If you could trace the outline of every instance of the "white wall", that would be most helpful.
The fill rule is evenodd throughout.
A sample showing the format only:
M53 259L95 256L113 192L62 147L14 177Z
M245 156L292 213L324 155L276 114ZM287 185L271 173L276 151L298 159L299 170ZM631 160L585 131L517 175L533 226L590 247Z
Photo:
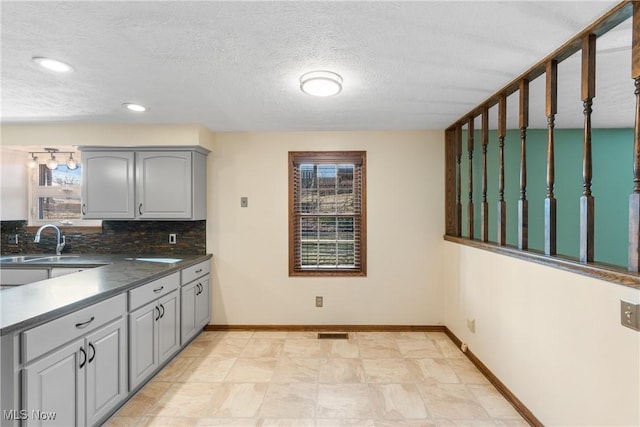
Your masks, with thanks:
M443 300L441 283L443 212L443 131L407 132L317 132L295 133L217 133L210 189L215 204L209 214L214 261L213 314L212 324L281 324L285 325L328 324L428 325L441 324L443 319ZM367 166L368 274L366 278L330 278L288 277L288 152L306 150L367 150ZM316 295L324 297L324 308L315 308ZM248 196L249 208L240 208L240 196Z
M0 219L5 220L23 220L27 218L28 214L27 196L28 192L27 182L28 178L26 163L27 153L4 148L0 150L0 186L1 190L0 207Z
M627 287L449 242L442 242L445 261L445 323L530 410L546 426L640 426L640 333L620 325L620 299L639 303L640 291ZM468 318L476 318L476 332L472 334L465 323Z

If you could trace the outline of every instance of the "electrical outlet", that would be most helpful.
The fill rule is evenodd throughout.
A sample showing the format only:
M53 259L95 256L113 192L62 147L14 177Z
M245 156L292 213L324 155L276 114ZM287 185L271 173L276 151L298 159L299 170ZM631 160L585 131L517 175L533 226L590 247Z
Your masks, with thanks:
M640 331L640 304L636 304L622 300L621 301L621 324L625 326L635 330Z
M169 235L169 240L168 238L169 244L176 244L177 240L177 235L174 233L170 234Z
M17 245L19 242L18 234L8 235L8 244Z
M317 296L316 295L315 300L316 307L323 307L323 297L321 296Z
M248 197L241 197L241 207L244 208L248 207Z

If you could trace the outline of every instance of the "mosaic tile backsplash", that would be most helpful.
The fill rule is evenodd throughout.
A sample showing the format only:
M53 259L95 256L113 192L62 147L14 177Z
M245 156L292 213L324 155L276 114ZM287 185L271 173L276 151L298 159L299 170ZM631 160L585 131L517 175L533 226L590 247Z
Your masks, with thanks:
M101 231L95 232L76 232L77 228L65 230L65 226L58 226L66 237L66 245L62 253L81 254L127 254L134 255L138 254L157 255L197 255L206 254L206 221L103 221ZM1 241L0 246L0 252L4 255L12 254L55 253L56 239L55 229L47 229L42 232L40 243L34 243L36 228L32 227L27 228L27 221L0 221L0 228ZM168 244L168 237L170 233L174 233L178 236L176 244ZM9 236L18 234L18 245L8 243Z

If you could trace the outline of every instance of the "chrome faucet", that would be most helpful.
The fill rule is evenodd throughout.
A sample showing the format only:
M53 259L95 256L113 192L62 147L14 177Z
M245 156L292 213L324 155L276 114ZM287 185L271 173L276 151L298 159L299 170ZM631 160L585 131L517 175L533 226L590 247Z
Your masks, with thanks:
M56 255L60 255L66 243L65 236L61 234L60 229L56 226L52 224L47 224L42 226L37 230L34 241L36 243L40 243L40 236L43 229L51 227L55 229L57 233Z

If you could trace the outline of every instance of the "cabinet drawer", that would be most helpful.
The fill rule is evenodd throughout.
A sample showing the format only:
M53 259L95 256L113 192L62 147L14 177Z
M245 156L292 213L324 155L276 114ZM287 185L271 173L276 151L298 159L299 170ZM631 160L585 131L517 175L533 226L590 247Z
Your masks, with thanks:
M133 310L150 302L180 287L180 272L177 272L170 275L146 284L129 291L129 311Z
M22 333L22 362L26 363L74 339L84 335L88 332L121 316L126 314L126 296L123 294L77 311L26 331Z
M182 277L182 286L198 278L210 273L211 266L210 265L210 260L207 260L192 266L185 268L181 271Z

